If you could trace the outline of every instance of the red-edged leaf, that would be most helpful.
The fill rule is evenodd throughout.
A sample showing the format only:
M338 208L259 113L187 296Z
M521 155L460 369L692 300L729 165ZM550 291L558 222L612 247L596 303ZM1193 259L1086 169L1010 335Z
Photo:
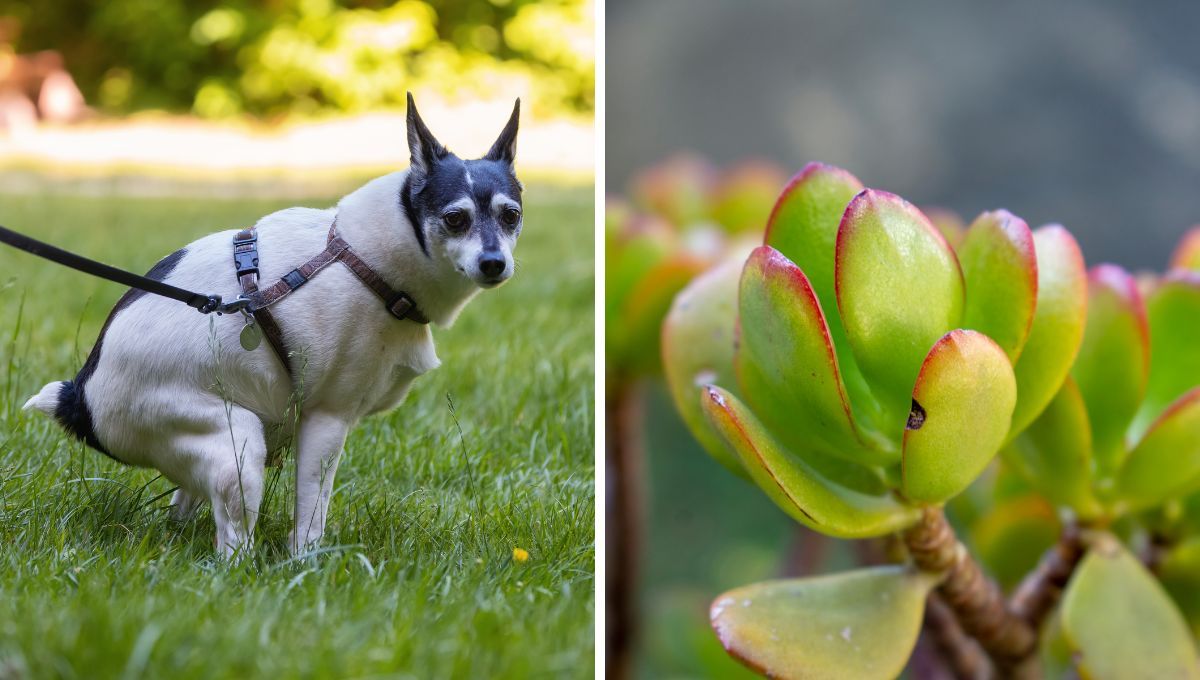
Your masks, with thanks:
M748 408L728 392L716 387L708 387L701 399L707 416L732 450L736 452L754 481L781 508L799 522L828 535L844 538L881 536L911 525L918 517L916 509L901 504L886 492L876 495L865 494L846 488L824 476L800 456L784 449Z
M972 224L957 250L967 289L963 326L983 332L995 341L1015 363L1030 332L1036 306L1038 272L1033 235L1024 221L1005 210L983 213Z
M1200 272L1200 224L1189 230L1180 241L1171 259L1171 267L1191 271Z
M1086 316L1087 294L1087 277L1082 255L1075 240L1067 230L1057 224L1038 228L1033 234L1038 274L1037 302L1032 325L1022 353L1014 367L1018 388L1018 402L1014 412L1010 438L1020 433L1039 415L1059 390L1075 358L1082 339Z
M1002 349L987 336L971 330L955 330L947 334L934 345L923 364L912 395L912 412L904 437L903 464L903 496L911 501L928 504L941 504L964 490L989 463L1005 440L1016 399L1016 385L1011 365Z
M715 600L710 611L711 625L728 653L753 669L769 678L811 680L853 678L857 680L890 680L902 672L916 642L926 599L938 578L903 567L887 566L812 578L763 582L728 591Z
M855 424L824 315L805 274L777 250L765 245L753 251L743 270L739 295L740 341L735 357L742 395L778 437L793 450L813 449L860 463L887 464L897 460L897 450L887 450L885 442L868 443Z
M909 410L912 388L927 352L939 338L961 322L964 297L962 274L957 259L943 237L916 208L896 195L868 189L854 198L847 208L838 231L835 276L838 307L854 355L888 419L886 434L894 437L901 433Z
M1164 411L1129 455L1118 476L1117 489L1121 497L1135 507L1149 507L1194 489L1200 484L1200 386L1185 394Z
M1200 384L1200 272L1175 270L1157 284L1146 300L1150 340L1150 371L1145 396L1128 434L1128 441L1135 443L1140 440L1146 430L1168 406L1186 392Z
M1149 370L1149 337L1144 303L1132 276L1116 265L1100 265L1089 271L1089 291L1087 324L1082 345L1071 372L1085 401L1092 429L1096 464L1102 473L1114 471L1126 454L1125 434L1145 394Z

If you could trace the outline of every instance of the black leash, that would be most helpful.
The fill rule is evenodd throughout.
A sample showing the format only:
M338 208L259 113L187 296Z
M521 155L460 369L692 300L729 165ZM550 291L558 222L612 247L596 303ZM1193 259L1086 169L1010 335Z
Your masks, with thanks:
M249 301L241 297L229 303L223 303L220 295L200 294L104 264L61 249L0 226L0 242L29 253L88 274L134 288L182 302L205 314L216 312L220 314L241 311L247 308Z

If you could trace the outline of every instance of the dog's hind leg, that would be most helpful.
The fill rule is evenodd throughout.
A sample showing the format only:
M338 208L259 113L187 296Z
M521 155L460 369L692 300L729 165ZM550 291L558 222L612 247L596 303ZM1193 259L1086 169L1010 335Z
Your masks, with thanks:
M190 493L182 488L177 488L172 497L170 516L173 520L181 522L191 519L203 501L202 497Z
M296 487L295 526L289 538L289 546L294 555L321 540L324 533L329 503L336 471L350 425L343 419L318 412L303 413L300 421L296 465L297 482Z
M212 504L213 515L216 525L216 549L225 557L239 557L251 544L263 494L264 470L266 451L262 422L254 413L234 404L220 429L206 434L196 443L204 449L204 460L202 482Z

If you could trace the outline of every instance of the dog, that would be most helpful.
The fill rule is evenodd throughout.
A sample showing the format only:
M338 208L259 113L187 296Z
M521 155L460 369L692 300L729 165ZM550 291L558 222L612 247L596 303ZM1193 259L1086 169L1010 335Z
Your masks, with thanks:
M122 463L156 469L176 485L171 513L184 519L207 500L216 523L215 549L226 558L240 555L251 544L263 491L265 459L281 442L296 442L296 496L289 550L299 555L319 543L324 532L334 476L348 434L363 417L392 409L402 403L414 379L440 365L429 324L392 315L352 269L334 263L269 308L289 351L283 358L267 342L247 351L238 341L250 320L235 314L205 316L173 300L130 290L116 304L75 380L51 382L23 406L52 416L68 433ZM523 224L522 185L514 171L520 99L491 149L479 160L462 160L437 141L420 116L409 93L406 125L411 167L373 180L326 209L290 208L263 217L256 223L259 279L268 286L325 249L332 224L351 250L393 289L405 292L422 316L436 326L448 326L479 291L500 285L514 274L513 252ZM147 276L190 290L215 291L228 301L241 293L233 256L234 230L208 235L165 257Z

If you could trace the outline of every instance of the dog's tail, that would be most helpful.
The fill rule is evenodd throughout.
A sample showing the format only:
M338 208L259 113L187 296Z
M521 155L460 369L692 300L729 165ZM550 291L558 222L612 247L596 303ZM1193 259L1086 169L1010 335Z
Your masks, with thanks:
M45 385L40 392L28 400L22 407L23 411L37 410L54 417L60 401L60 398L64 391L70 391L73 386L72 381L57 381Z

